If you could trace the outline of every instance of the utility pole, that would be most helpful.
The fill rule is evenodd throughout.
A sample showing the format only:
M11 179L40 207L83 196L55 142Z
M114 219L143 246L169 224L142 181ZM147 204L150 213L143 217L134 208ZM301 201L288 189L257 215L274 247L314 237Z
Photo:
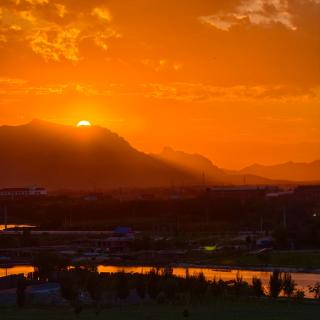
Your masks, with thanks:
M206 178L204 170L202 173L202 183L204 190L206 187Z
M284 205L283 210L283 226L286 230L287 226L287 219L286 208Z
M4 230L6 230L8 226L8 220L7 211L7 207L5 204L3 208L4 214Z

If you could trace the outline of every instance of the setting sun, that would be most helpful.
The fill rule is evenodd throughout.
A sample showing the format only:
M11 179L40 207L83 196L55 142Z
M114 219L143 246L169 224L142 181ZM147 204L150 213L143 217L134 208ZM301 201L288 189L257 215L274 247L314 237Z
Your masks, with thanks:
M90 122L86 120L82 120L78 122L77 127L88 127L92 126Z

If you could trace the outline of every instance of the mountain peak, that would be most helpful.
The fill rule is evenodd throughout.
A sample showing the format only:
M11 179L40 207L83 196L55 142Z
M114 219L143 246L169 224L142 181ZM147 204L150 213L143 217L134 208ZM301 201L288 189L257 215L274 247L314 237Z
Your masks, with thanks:
M93 188L105 189L119 187L145 187L168 186L173 180L177 182L194 183L193 177L186 171L158 160L133 148L125 139L105 128L97 126L89 127L85 129L53 123L37 119L23 125L0 128L0 148L2 152L0 174L1 178L0 187L10 187L28 185L41 185L50 189L60 189L89 190Z

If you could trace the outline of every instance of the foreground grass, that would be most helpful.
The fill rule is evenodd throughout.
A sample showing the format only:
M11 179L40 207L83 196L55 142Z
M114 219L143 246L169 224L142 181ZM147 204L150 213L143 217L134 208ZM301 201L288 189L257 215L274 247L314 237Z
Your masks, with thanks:
M157 305L141 306L131 306L117 307L102 311L97 317L93 310L88 309L83 311L78 319L88 320L95 319L130 320L168 320L191 319L211 320L215 319L224 320L234 320L238 319L249 320L293 320L297 319L302 320L313 320L319 318L320 314L320 305L316 304L305 304L281 302L265 302L213 301L215 302L205 304L185 307L183 306ZM75 319L77 318L71 309L5 309L0 311L0 316L1 320L59 320ZM189 316L185 318L184 312L187 308Z

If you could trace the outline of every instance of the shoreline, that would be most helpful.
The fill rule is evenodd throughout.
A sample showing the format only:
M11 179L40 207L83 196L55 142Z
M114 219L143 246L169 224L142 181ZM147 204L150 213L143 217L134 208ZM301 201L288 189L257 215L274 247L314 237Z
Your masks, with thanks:
M136 263L105 263L94 263L93 265L97 266L101 266L124 267L139 267L162 268L168 267L175 268L186 268L200 269L208 269L220 271L226 271L226 272L234 270L246 271L267 272L272 272L276 270L281 272L296 273L316 274L320 274L320 269L314 269L297 267L277 266L273 265L265 266L255 266L233 265L221 265L205 264L201 265L192 263L175 263L158 265L154 264L154 265L144 262ZM16 267L32 267L32 263L27 261L23 262L18 262L4 263L0 264L0 269L10 269Z

